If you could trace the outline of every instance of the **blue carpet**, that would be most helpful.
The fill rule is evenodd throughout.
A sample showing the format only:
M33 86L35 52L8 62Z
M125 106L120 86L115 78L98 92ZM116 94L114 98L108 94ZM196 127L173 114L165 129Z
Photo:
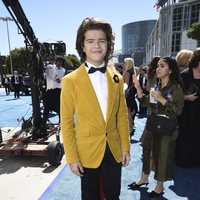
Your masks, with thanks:
M15 99L14 97L14 93L12 92L11 91L10 95L5 95L5 93L4 88L0 88L0 128L9 127L20 128L22 123L22 118L23 116L25 120L29 119L32 115L32 107L31 96L26 96L22 95L21 94L19 99ZM52 113L50 113L49 116L51 122L56 123L58 122L58 117L56 114ZM41 102L41 106L42 108L42 104Z
M138 142L143 130L146 118L140 118L136 117L135 121L136 127L135 135L132 137L131 152L132 158L129 166L122 169L122 186L120 200L146 200L150 199L148 196L148 192L155 188L156 182L153 177L154 173L152 172L149 179L150 183L147 187L143 187L137 190L133 191L127 189L127 185L133 181L138 179L140 175L142 164L141 157L142 159L142 148ZM163 197L157 198L158 200L162 199L163 200L200 200L200 168L182 168L174 167L174 180L165 182L164 186L165 188ZM80 190L80 182L79 178L72 173L66 164L58 175L38 200L80 200L81 193Z
M153 179L154 173L151 173L149 179L150 183L147 187L143 187L138 190L133 191L127 189L127 185L133 181L137 180L140 176L142 164L141 157L142 159L142 148L138 142L143 131L146 118L140 115L136 117L135 122L135 133L132 138L131 151L131 160L130 165L122 170L122 186L120 200L145 200L149 199L147 192L151 191L155 187L156 181ZM172 181L165 182L164 186L165 188L163 197L157 199L170 200L200 200L200 168L182 168L174 167L174 180ZM72 173L67 164L64 167L53 181L47 188L38 200L80 200L81 193L80 190L80 179ZM0 87L0 127L17 127L22 124L16 120L24 116L26 120L32 115L31 96L21 96L20 99L13 100L13 93L6 97L4 90Z

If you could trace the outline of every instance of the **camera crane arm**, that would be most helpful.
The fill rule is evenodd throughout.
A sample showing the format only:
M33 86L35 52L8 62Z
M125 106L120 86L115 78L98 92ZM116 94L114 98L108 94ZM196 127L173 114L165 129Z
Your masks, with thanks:
M33 111L32 115L33 121L33 127L32 132L33 136L37 137L39 135L43 135L47 132L46 131L45 125L43 121L40 109L40 95L41 81L43 78L43 68L44 70L42 59L42 53L44 53L43 44L39 43L29 22L18 0L2 0L4 4L11 16L15 22L20 32L24 36L25 40L26 47L31 46L33 50L32 52L29 75L30 75L31 90L32 106Z
M21 34L23 34L24 37L26 42L30 45L32 46L37 38L36 38L33 30L31 26L30 27L30 23L26 17L26 16L18 0L2 0L5 6L10 14L12 18L15 22Z

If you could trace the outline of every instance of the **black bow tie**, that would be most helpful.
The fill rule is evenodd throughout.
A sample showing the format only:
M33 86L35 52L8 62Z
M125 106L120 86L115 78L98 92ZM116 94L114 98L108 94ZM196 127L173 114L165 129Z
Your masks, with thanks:
M93 72L99 71L103 73L105 73L106 69L106 66L103 66L105 67L97 68L91 67L88 72L88 74L95 73Z

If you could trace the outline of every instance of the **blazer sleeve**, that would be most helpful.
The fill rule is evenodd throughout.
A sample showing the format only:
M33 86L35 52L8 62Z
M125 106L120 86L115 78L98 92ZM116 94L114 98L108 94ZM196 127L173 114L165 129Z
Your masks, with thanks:
M119 109L117 117L118 125L117 125L118 127L121 143L122 152L129 152L130 150L130 143L129 130L130 132L128 125L128 117L127 106L126 104L124 91L123 86L123 81L121 78L120 83L120 102Z
M67 76L66 75L63 79L62 83L61 98L61 132L65 151L66 161L69 163L74 163L79 161L79 158L76 145L75 136L74 126L75 122L74 116L75 114L75 86L73 80L71 79Z

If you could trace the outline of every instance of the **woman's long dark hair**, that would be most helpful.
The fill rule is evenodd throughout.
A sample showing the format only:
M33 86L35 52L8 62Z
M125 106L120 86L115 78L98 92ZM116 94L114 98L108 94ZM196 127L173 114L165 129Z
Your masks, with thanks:
M156 70L159 59L160 61L160 56L155 56L148 65L148 72L147 73L148 79L152 79L156 73Z
M171 82L172 80L173 82L176 81L183 87L182 78L181 80L180 71L178 65L175 59L174 59L170 57L163 57L162 59L168 64L169 68L171 71L169 78Z

